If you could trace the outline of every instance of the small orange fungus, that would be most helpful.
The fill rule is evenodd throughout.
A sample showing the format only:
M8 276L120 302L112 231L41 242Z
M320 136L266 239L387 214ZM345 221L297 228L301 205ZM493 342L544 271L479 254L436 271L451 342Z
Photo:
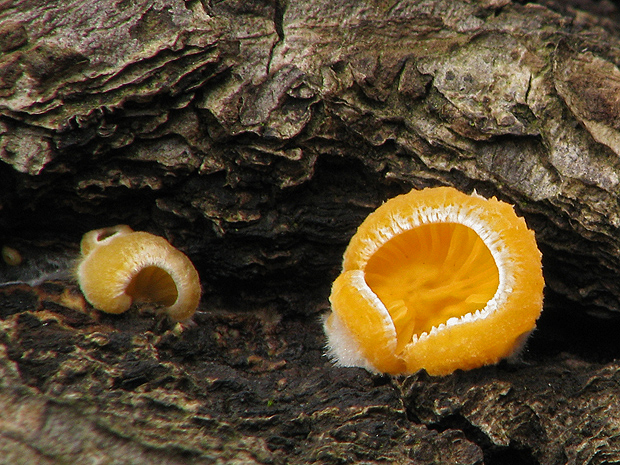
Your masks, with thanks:
M10 246L4 245L1 250L1 254L4 262L10 266L19 266L22 262L22 257L18 250Z
M330 297L332 312L325 321L325 330L328 337L329 353L339 366L361 366L372 371L394 374L413 373L423 368L431 375L446 375L458 369L470 369L497 362L521 348L527 336L534 329L542 308L543 280L540 254L532 231L528 229L524 220L516 215L511 205L492 198L488 200L476 194L469 196L449 186L412 191L389 200L374 212L361 224L345 252L342 272L333 285Z
M128 310L134 301L148 301L164 306L166 312L173 321L181 321L190 318L197 309L201 295L201 290L198 273L187 256L175 248L164 238L145 232L134 232L128 225L119 225L112 227L90 231L83 236L81 243L81 258L77 270L78 281L81 289L88 302L96 308L105 312L117 314Z

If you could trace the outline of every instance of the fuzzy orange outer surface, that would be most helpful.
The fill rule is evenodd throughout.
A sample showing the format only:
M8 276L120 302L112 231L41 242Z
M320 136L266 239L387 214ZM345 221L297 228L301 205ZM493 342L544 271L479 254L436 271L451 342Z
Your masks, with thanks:
M528 334L534 329L542 308L544 283L539 252L533 232L529 230L524 220L516 215L512 206L496 199L464 194L449 186L412 191L389 200L368 216L351 240L344 254L342 274L334 282L330 299L333 313L324 323L332 355L336 362L346 366L364 366L374 371L396 374L416 372L423 368L431 375L446 375L460 368L465 370L495 363L519 350ZM444 256L451 256L454 263L468 262L468 273L487 277L484 290L490 298L476 309L475 302L479 296L472 297L473 305L458 302L454 308L466 308L463 315L446 310L450 321L441 321L442 316L423 314L430 311L441 314L443 309L427 305L436 288L427 288L427 295L411 299L407 304L388 302L390 296L408 295L402 288L407 282L425 278L412 275L403 280L394 280L395 289L389 289L390 282L372 288L369 284L375 277L367 273L374 256L387 248L395 237L425 225L441 223L464 226L443 227L432 233L436 237L416 239L433 250L435 242L442 240L449 244L437 248ZM418 244L404 250L401 243L384 261L393 258L395 267L407 268L407 260L415 260L415 254L430 253ZM459 238L476 234L488 249L472 259L470 250L459 255ZM445 286L441 290L443 301L449 302L456 292ZM423 275L427 265L424 257L413 271ZM404 318L411 322L406 330L399 330L399 322ZM478 294L476 275L467 283ZM442 264L441 271L449 281L449 269ZM470 248L478 250L485 247L469 244ZM427 327L419 327L423 321L431 321ZM408 310L415 314L400 318ZM390 266L387 262L385 274L389 276ZM477 271L477 265L491 268ZM346 344L336 340L341 337L347 339ZM380 289L382 300L373 289ZM358 351L357 359L349 354Z

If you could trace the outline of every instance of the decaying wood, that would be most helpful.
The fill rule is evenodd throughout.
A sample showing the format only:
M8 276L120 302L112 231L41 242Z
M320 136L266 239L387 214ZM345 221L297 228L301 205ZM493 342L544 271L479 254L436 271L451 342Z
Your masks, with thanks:
M0 463L176 463L483 463L603 463L619 459L615 331L620 310L620 122L620 35L612 10L604 17L563 6L522 5L508 0L456 1L222 1L74 1L54 5L36 1L0 2L0 239L23 253L23 265L0 268L3 285L0 294ZM371 375L360 369L335 369L324 357L320 318L345 245L362 219L385 199L413 188L446 184L510 201L535 231L542 251L548 295L545 311L523 361L435 379L422 374L403 379ZM104 316L87 306L68 277L82 232L119 222L164 235L191 257L200 272L206 296L192 326L177 326L134 310L122 316Z

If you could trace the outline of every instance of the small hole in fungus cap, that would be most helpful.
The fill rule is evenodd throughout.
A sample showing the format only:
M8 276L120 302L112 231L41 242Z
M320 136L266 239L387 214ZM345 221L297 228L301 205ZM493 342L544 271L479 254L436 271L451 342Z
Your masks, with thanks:
M96 239L98 243L106 239L115 235L119 232L118 228L105 228L101 230Z

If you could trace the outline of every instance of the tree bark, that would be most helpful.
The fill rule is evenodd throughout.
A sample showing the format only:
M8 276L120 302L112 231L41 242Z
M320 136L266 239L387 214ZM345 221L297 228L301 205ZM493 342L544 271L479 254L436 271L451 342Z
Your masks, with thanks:
M74 1L51 5L35 0L0 4L0 240L23 254L21 266L2 266L0 304L0 463L209 463L562 463L602 463L619 459L615 391L618 368L614 329L620 312L620 128L619 12L603 1L590 14L565 4L523 5L506 0L456 1L136 1ZM376 376L359 369L335 369L324 356L320 320L346 244L365 216L388 198L411 188L448 185L511 202L534 230L542 252L547 291L545 310L523 360L435 379L421 373L405 378ZM103 315L85 304L74 282L60 277L71 272L81 235L88 230L120 223L162 234L191 257L201 275L205 296L192 326L175 325L133 310L120 316Z

